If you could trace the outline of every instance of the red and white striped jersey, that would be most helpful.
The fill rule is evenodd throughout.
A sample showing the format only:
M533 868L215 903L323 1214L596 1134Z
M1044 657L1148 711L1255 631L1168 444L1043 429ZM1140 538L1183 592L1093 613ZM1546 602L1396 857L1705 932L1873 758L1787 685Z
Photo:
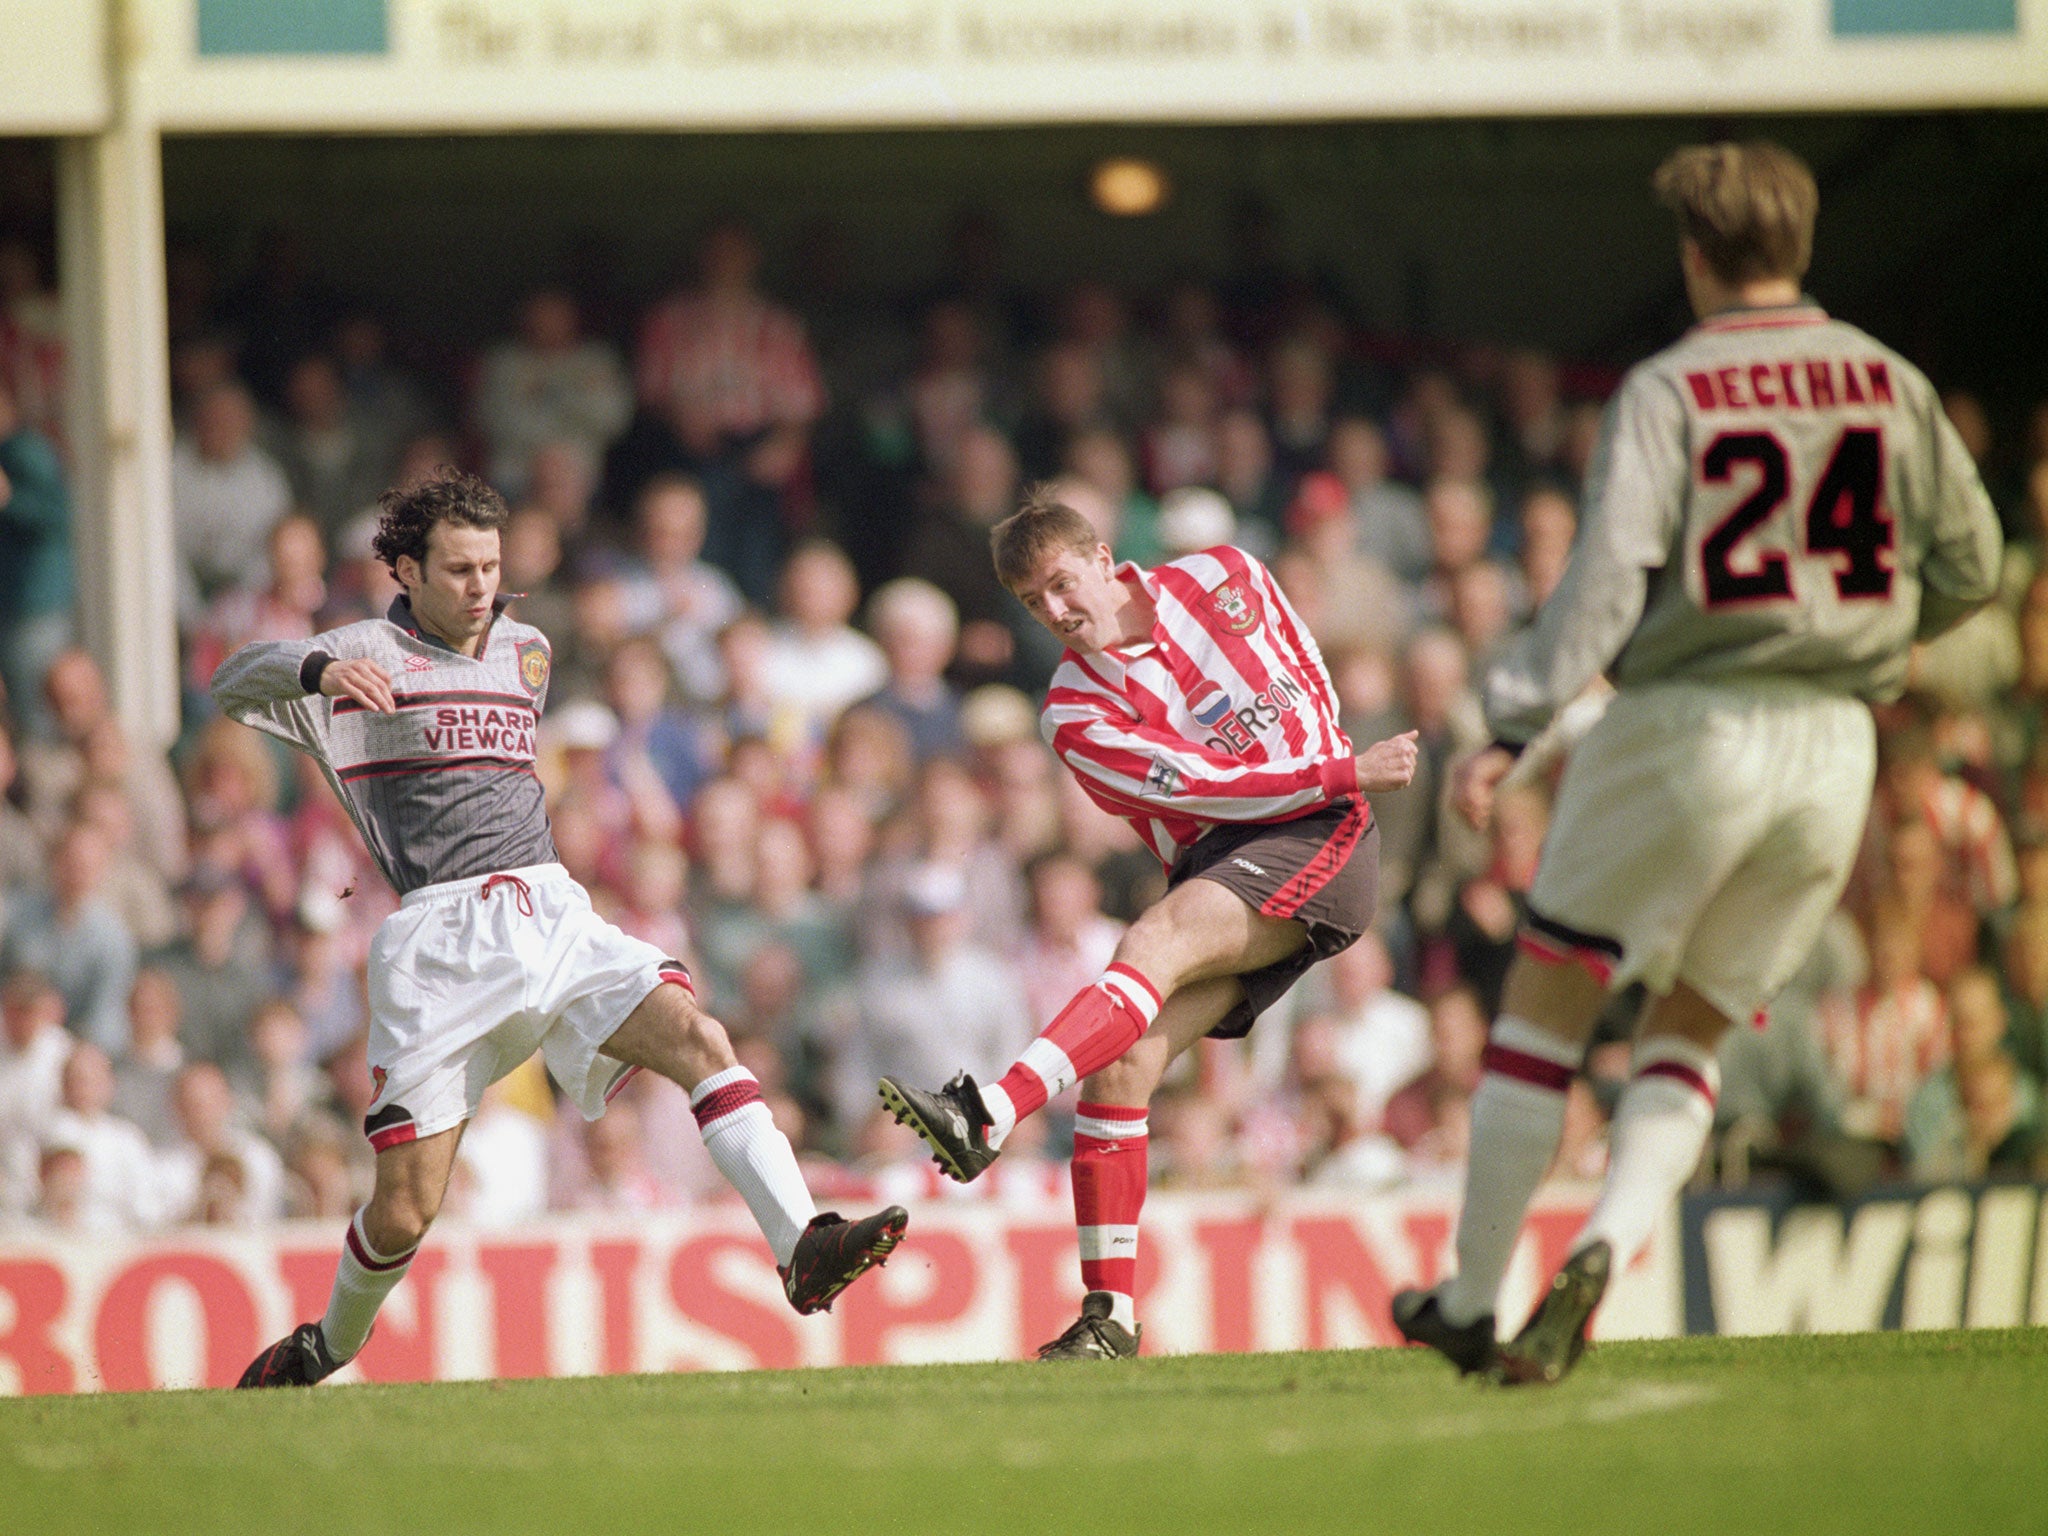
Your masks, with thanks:
M723 435L741 437L784 425L807 425L823 413L825 388L801 320L758 297L736 304L715 304L693 294L667 300L650 311L641 328L635 363L637 393L642 403L666 412L680 405L700 414Z
M1945 1003L1939 991L1926 978L1917 976L1887 991L1866 989L1858 994L1853 1005L1826 1008L1821 1015L1826 1049L1849 1095L1844 1120L1851 1133L1896 1141L1903 1132L1908 1105L1917 1089L1950 1058L1950 1040Z
M1147 570L1126 562L1114 574L1150 598L1157 616L1151 639L1086 655L1068 650L1054 675L1040 720L1043 734L1096 804L1127 820L1167 866L1218 822L1287 821L1359 792L1353 747L1340 726L1336 695L1317 645L1265 566L1241 550L1223 545Z

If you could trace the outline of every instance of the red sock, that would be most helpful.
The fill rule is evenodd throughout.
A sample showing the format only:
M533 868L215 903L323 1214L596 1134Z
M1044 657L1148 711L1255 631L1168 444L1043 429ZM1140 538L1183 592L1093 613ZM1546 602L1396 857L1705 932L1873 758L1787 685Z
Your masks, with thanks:
M1072 1168L1072 1185L1079 1240L1081 1272L1085 1290L1109 1292L1117 1301L1118 1322L1135 1327L1134 1306L1138 1225L1147 1186L1147 1109L1085 1102L1079 1105Z
M989 1141L998 1146L1016 1121L1042 1107L1049 1100L1121 1057L1141 1038L1158 1014L1160 995L1147 979L1128 965L1114 962L1100 979L1076 995L997 1083L984 1090L984 1099L995 1121Z

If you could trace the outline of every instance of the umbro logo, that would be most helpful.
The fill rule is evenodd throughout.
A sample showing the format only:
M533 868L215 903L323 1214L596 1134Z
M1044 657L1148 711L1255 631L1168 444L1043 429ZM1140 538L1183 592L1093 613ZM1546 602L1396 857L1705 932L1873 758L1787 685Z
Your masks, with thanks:
M1230 862L1256 876L1263 878L1267 878L1267 871L1243 857L1233 856Z
M427 657L420 655L411 655L406 659L405 668L408 672L420 673L432 670L435 663Z

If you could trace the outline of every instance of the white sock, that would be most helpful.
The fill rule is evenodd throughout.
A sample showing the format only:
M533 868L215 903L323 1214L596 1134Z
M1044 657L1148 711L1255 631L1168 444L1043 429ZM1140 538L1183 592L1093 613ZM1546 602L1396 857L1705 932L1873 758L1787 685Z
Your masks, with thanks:
M1611 1245L1615 1270L1625 1267L1638 1255L1659 1215L1668 1208L1697 1167L1712 1125L1720 1077L1716 1055L1685 1038L1667 1035L1643 1039L1635 1054L1633 1075L1620 1096L1610 1133L1610 1163L1603 1191L1573 1251L1603 1239Z
M991 1117L992 1123L985 1133L987 1145L993 1149L999 1149L1009 1133L1014 1129L1017 1119L1014 1105L1007 1092L996 1082L979 1089L983 1105Z
M1492 1029L1484 1058L1485 1072L1471 1105L1469 1158L1456 1238L1458 1271L1439 1292L1438 1305L1446 1320L1460 1325L1495 1312L1498 1292L1518 1241L1529 1203L1555 1157L1561 1139L1568 1085L1584 1054L1583 1046L1573 1045L1521 1019L1503 1015Z
M396 1256L383 1255L373 1248L364 1234L360 1209L351 1221L321 1330L331 1357L338 1363L345 1363L362 1348L384 1299L403 1277L417 1248Z
M691 1105L708 1152L723 1176L742 1195L775 1256L778 1266L788 1266L797 1240L817 1211L789 1141L775 1125L752 1072L736 1065L704 1080L690 1093Z

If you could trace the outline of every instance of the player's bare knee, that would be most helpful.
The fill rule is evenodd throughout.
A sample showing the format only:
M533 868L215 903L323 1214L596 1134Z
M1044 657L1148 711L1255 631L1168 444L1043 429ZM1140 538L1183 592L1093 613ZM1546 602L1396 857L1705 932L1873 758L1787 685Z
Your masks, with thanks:
M1537 961L1525 953L1517 955L1511 964L1503 991L1502 1011L1557 1036L1568 1044L1583 1044L1589 1037L1608 996L1608 988L1580 965L1567 961Z
M1134 1053L1097 1071L1082 1083L1082 1098L1088 1102L1132 1106L1147 1104L1159 1076L1146 1061L1133 1059Z
M649 1069L689 1090L706 1078L736 1064L736 1056L723 1025L699 1006L694 996L682 988L664 986L654 993L607 1048L612 1053ZM630 1052L615 1046L630 1045Z
M1680 981L1666 994L1653 1000L1644 1015L1639 1034L1642 1039L1658 1035L1678 1036L1710 1051L1715 1050L1732 1023L1728 1015L1685 982Z
M703 1067L702 1076L735 1065L736 1058L727 1032L719 1021L694 1005L683 1013L678 1025L678 1045L685 1057Z
M387 1189L380 1186L363 1214L364 1234L377 1252L393 1256L409 1251L422 1241L438 1212L442 1193L406 1183Z
M1190 964L1190 937L1177 918L1177 911L1167 902L1160 902L1139 916L1121 938L1114 954L1114 962L1127 966L1144 976L1164 995L1174 990L1181 982Z

